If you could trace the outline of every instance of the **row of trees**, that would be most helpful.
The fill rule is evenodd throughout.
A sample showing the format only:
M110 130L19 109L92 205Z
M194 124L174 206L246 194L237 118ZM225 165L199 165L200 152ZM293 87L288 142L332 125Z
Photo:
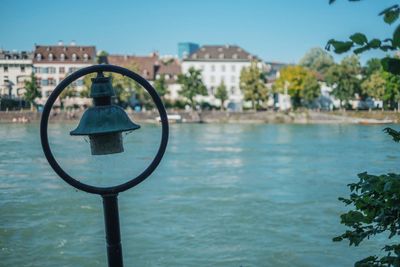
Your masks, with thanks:
M331 93L340 103L340 107L350 107L350 100L365 100L369 98L375 100L381 100L384 104L383 108L396 109L400 100L400 80L398 76L384 70L380 60L375 58L371 59L366 62L365 66L361 66L359 59L356 55L347 56L339 63L335 63L333 57L321 48L313 48L302 58L298 65L294 66L289 66L282 69L279 77L274 85L275 92L286 93L290 95L292 99L292 103L295 108L301 106L310 106L315 99L320 95L320 86L322 81L333 89Z

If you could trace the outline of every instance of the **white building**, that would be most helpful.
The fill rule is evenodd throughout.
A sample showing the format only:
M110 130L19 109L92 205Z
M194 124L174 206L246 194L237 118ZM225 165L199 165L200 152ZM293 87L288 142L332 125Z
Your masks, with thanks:
M4 96L10 98L17 98L22 96L24 92L24 82L29 79L32 72L32 53L24 51L21 52L7 51L0 50L0 96Z
M240 78L241 70L245 67L249 67L253 61L258 61L259 67L263 69L263 65L258 58L252 55L240 47L233 45L214 45L216 46L205 45L182 60L182 73L187 73L191 67L202 71L202 78L204 83L207 88L209 96L199 96L198 101L205 101L215 105L220 105L220 101L215 98L216 88L223 82L227 89L229 98L227 102L240 107L243 105L243 95L240 89Z
M78 46L73 43L71 45L67 46L60 42L57 46L50 46L36 45L34 53L33 62L34 72L41 89L42 97L39 102L43 104L54 89L65 77L78 69L92 65L96 63L96 51L95 46ZM83 76L72 84L79 93L83 88ZM79 101L78 97L75 101ZM75 103L79 105L83 103Z

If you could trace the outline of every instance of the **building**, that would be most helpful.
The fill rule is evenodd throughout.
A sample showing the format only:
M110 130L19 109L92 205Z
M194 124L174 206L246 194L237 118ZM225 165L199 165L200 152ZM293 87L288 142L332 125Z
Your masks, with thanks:
M250 66L253 61L256 61L259 67L264 69L264 64L255 56L249 53L240 47L235 45L203 45L200 49L183 59L182 64L182 72L186 74L191 67L202 71L202 78L204 83L207 88L209 95L204 97L198 97L198 101L204 101L214 105L220 105L220 101L215 98L216 88L222 83L224 83L227 89L229 97L228 106L240 107L235 109L241 109L243 102L243 95L240 89L240 75L243 68Z
M178 58L181 60L188 57L191 54L195 52L199 49L199 45L195 43L187 42L180 42L182 43L178 43Z
M32 52L22 51L23 52L10 51L6 51L0 50L0 96L11 98L17 98L23 96L24 90L24 86L25 80L29 79L32 72L32 59L33 55Z
M74 42L69 45L65 45L61 42L57 45L50 46L44 45L36 45L35 47L33 61L34 72L41 89L42 97L39 103L44 104L48 97L57 85L69 74L81 68L96 64L96 50L95 46L77 46ZM72 84L79 93L83 88L83 77ZM78 97L75 101L79 101ZM81 103L75 103L79 105Z
M151 83L158 79L163 75L168 86L169 93L167 97L173 100L179 98L178 92L181 87L177 84L178 76L181 72L181 66L177 58L169 57L162 58L156 53L152 53L148 56L122 55L110 55L107 57L107 61L109 64L116 65L127 68L131 68L136 69L136 72Z

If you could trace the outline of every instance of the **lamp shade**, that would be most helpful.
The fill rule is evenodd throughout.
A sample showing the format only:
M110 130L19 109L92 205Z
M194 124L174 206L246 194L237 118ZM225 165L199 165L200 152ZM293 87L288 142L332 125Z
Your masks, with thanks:
M137 130L140 126L131 121L131 120L123 109L116 105L111 104L111 97L115 95L114 89L112 88L111 79L110 77L104 77L102 73L98 73L96 78L92 79L92 83L90 95L93 99L94 106L87 109L84 113L76 129L70 132L70 135L87 135L90 139L91 151L92 155L103 155L123 152L122 132Z

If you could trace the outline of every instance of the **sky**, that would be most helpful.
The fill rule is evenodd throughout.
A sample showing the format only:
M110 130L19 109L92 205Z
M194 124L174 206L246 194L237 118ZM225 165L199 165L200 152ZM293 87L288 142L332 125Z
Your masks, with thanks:
M267 61L273 61L289 63L297 63L311 47L324 47L327 41L332 38L344 40L353 33L358 32L366 33L368 37L388 38L397 25L386 25L378 14L385 8L398 2L394 0L364 0L360 2L349 2L345 0L338 0L330 6L327 0L173 0L164 1L158 0L134 1L124 0L104 1L100 0L60 1L37 0L33 1L13 0L0 0L1 7L0 26L0 48L7 50L33 50L34 44L55 45L60 40L67 44L74 40L79 45L95 45L98 50L104 50L112 54L123 54L146 55L156 50L162 55L177 55L177 43L190 41L202 45L206 44L215 45L235 44ZM369 52L360 58L364 63L368 58L385 55L381 52ZM335 59L339 60L343 57L335 55Z

